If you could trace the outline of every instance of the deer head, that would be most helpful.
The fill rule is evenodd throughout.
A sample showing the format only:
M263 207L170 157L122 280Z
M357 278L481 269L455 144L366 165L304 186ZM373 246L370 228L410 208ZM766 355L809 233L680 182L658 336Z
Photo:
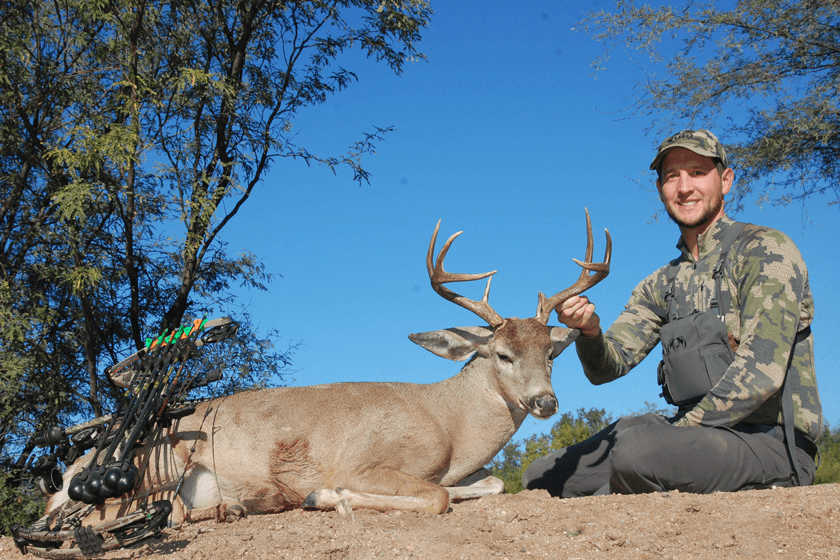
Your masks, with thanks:
M426 264L433 289L444 298L471 311L487 322L488 326L454 328L410 335L411 340L439 356L456 361L472 358L481 363L473 368L483 372L490 377L511 410L518 409L541 419L548 418L557 412L558 407L551 383L552 362L579 334L578 330L547 325L552 310L568 298L578 295L599 282L608 275L611 255L611 237L606 229L607 246L603 263L592 263L593 241L590 218L586 210L587 247L585 261L573 260L583 268L580 278L571 286L547 298L540 292L536 317L527 319L511 318L503 319L488 303L491 278L497 271L474 274L455 274L444 271L443 263L451 244L462 232L457 232L446 241L434 263L433 258L440 221L436 226L427 253ZM471 300L445 288L444 283L478 280L488 278L483 298L479 301Z

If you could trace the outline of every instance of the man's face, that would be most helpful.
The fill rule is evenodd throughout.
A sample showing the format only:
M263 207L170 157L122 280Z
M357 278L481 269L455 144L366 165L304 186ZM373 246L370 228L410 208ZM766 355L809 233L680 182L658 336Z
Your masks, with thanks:
M729 192L734 176L732 169L728 168L720 175L712 158L702 156L684 148L676 147L668 152L662 164L661 179L656 182L661 198L670 217L682 228L695 228L701 232L723 215L723 196Z

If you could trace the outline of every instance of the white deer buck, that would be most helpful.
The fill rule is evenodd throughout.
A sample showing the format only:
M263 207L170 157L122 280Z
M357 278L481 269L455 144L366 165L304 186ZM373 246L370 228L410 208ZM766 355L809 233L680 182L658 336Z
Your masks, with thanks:
M579 331L546 325L552 310L566 299L585 291L608 275L611 250L609 231L604 263L592 263L593 239L587 211L587 252L581 276L572 286L547 299L541 292L536 317L503 319L487 304L491 272L482 274L451 274L443 270L443 261L457 233L448 239L433 265L438 223L428 249L427 266L433 289L443 297L477 314L490 326L456 328L410 335L411 340L437 355L454 360L472 358L455 377L431 384L389 382L345 383L244 392L210 401L173 425L157 446L141 449L136 458L138 466L148 461L137 495L173 501L172 523L211 518L231 520L251 513L272 513L296 507L397 509L444 513L452 500L503 492L503 484L483 468L508 442L528 414L545 420L559 409L550 380L553 359L574 340ZM482 301L469 300L443 287L444 283L489 278ZM106 502L86 523L113 518L133 510L133 505L116 499ZM63 491L51 497L47 511L54 511L68 500L67 485L84 461L82 457L67 472Z

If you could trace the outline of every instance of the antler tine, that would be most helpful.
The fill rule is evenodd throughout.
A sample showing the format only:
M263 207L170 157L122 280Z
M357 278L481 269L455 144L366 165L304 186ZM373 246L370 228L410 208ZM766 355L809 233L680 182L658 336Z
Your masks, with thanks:
M439 220L432 236L426 259L426 264L432 287L439 295L452 302L473 312L493 327L498 327L504 322L503 318L491 308L488 302L491 277L498 271L472 274L459 274L446 272L443 268L444 259L452 243L462 232L458 232L449 237L440 252L436 262L433 267L433 255L440 224ZM485 278L489 278L481 301L471 300L455 293L442 285L445 283L478 280Z
M574 262L580 265L583 269L579 278L573 285L547 299L540 291L536 318L547 325L552 310L568 298L575 296L594 286L606 277L609 273L612 245L610 232L605 227L606 239L606 249L603 263L592 263L594 245L590 217L586 208L587 245L585 262L573 258Z

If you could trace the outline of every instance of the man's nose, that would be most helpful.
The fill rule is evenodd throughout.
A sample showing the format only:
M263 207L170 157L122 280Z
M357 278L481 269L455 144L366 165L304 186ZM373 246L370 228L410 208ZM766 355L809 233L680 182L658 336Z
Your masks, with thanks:
M693 188L691 182L691 178L687 171L681 171L677 179L677 190L680 192L690 192Z

